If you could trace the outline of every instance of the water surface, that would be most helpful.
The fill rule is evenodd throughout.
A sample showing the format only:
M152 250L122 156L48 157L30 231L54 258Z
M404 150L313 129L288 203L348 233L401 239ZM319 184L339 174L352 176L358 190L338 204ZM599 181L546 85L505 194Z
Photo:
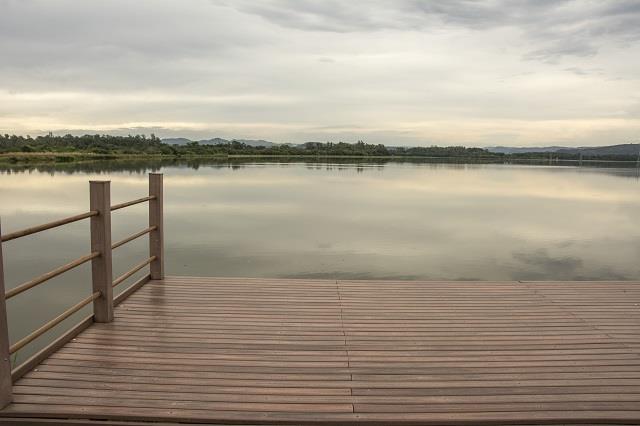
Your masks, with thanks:
M398 163L248 162L227 163L123 162L0 170L0 213L4 233L88 210L88 180L111 180L113 204L146 195L148 171L165 173L165 234L166 272L172 275L190 275L348 279L457 280L640 280L640 182L637 169L477 164ZM89 252L88 220L3 244L6 285L8 289ZM9 300L10 331L13 342L91 293L89 264ZM146 204L112 213L113 241L147 227ZM144 238L114 251L114 277L121 274L147 256L147 242ZM57 333L59 329L19 353L21 361ZM60 329L79 319L77 315Z

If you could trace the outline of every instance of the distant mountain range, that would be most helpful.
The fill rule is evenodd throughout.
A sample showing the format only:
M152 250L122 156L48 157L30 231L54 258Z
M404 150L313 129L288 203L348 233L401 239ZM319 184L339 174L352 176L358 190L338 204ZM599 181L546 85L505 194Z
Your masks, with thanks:
M248 146L257 147L271 147L277 144L272 142L264 140L258 140L238 139L228 140L220 138L205 139L201 140L195 141L185 138L167 138L162 140L163 143L174 145L186 145L192 142L197 142L201 145L215 145L228 144L234 142L238 142L243 143Z
M615 156L619 155L630 156L637 156L640 152L640 143L631 144L623 144L607 146L593 147L564 147L560 146L538 147L510 147L498 146L485 148L490 152L507 154L522 153L534 153L549 152L567 154L582 154L586 156Z

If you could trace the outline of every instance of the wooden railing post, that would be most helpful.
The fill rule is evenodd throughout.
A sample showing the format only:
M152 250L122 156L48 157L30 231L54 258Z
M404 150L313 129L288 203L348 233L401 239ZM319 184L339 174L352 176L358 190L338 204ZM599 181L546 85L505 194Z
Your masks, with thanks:
M99 291L102 296L93 301L94 321L103 323L113 321L112 259L111 238L111 214L110 181L90 181L90 210L98 212L98 215L91 217L90 221L91 237L91 251L101 253L98 257L92 259L92 274L93 292Z
M4 272L3 267L2 244L0 240L0 408L7 406L12 400L12 389L11 366L9 347L8 325L5 295ZM0 236L1 234L1 224L0 222Z
M150 256L156 256L150 267L150 279L164 279L164 247L163 224L163 175L156 173L149 173L149 196L156 197L149 201L149 226L155 226L155 229L149 233Z

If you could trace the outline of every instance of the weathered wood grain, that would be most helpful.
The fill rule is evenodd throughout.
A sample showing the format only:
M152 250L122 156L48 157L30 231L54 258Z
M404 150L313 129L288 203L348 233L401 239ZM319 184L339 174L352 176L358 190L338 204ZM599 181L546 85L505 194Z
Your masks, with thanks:
M57 419L125 421L272 424L455 424L596 423L627 424L640 421L640 282L437 282L300 280L239 278L168 277L149 281L116 307L114 322L92 325L14 383L14 402L0 412L0 419Z
M93 292L100 292L100 297L93 301L94 322L109 322L113 320L112 262L110 185L110 181L90 181L90 207L92 211L97 211L98 215L91 217L90 221L91 239L91 251L101 253L98 257L92 258L92 282Z
M150 258L154 258L150 266L150 274L151 278L156 280L164 278L164 231L163 208L163 175L156 173L149 173L149 226L154 228L149 234L149 249Z

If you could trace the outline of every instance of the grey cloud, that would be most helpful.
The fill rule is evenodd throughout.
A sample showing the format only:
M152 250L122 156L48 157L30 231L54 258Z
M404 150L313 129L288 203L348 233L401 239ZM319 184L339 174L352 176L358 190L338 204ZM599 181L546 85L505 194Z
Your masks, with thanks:
M569 67L564 69L566 71L580 76L597 75L603 75L605 71L601 68L591 68L573 67Z
M566 0L502 0L481 2L473 0L449 0L433 1L411 0L382 0L345 2L336 0L326 1L300 0L276 0L257 2L245 0L224 3L241 11L259 16L275 25L307 31L346 32L393 30L413 30L424 31L439 29L448 26L455 26L472 30L487 30L506 27L514 27L520 29L530 44L539 46L526 54L524 58L552 62L564 56L584 57L596 54L603 38L613 37L630 43L638 40L640 36L640 3L634 0L589 3Z
M444 23L459 25L475 29L480 29L502 25L509 21L509 16L508 9L496 5L492 3L486 3L464 0L433 2L415 0L407 2L406 6L407 13L412 14L416 12L424 19L427 24L427 18L436 17Z
M335 32L375 31L391 29L400 30L420 30L440 26L445 22L473 28L484 28L507 24L510 19L510 7L494 2L481 2L470 0L427 1L411 0L378 0L345 2L337 0L318 1L312 0L272 0L260 2L245 0L238 1L230 0L221 3L247 13L255 14L276 25L304 30ZM546 1L524 1L517 4L524 3L534 9L539 8L539 3L550 4Z
M557 42L548 47L531 51L524 55L524 58L530 60L537 60L549 63L556 63L561 58L565 56L586 57L596 55L599 50L593 45L585 40L579 40L571 42L567 41L561 42Z
M336 0L317 1L311 0L277 0L260 2L227 0L229 1L217 2L239 10L243 12L257 15L274 24L288 28L294 28L305 30L337 32L367 31L376 29L395 28L401 28L403 14L398 12L397 8L389 8L385 1L375 1L371 3L369 8L364 8L357 2L347 2Z
M40 0L26 0L22 1L0 0L0 58L11 58L0 65L0 78L11 83L16 90L34 89L40 85L49 89L82 86L87 89L112 87L145 89L161 82L184 86L217 72L216 67L208 64L206 69L197 62L215 58L220 60L237 54L238 50L259 48L272 42L268 35L247 31L220 15L209 1L191 2L189 8L173 1L161 0L155 1L141 0L133 2L120 0L106 2L63 0L53 3ZM212 18L221 18L212 25Z

